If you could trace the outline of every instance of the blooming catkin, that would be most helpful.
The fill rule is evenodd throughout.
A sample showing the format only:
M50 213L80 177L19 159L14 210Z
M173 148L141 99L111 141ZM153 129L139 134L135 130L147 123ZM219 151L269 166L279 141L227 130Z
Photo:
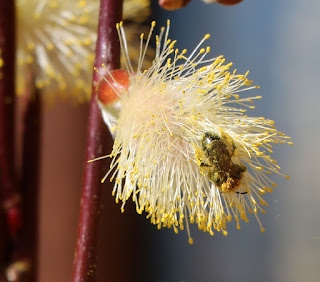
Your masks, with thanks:
M192 243L188 223L196 223L201 230L214 234L214 230L221 231L226 235L227 222L234 219L239 229L241 220L248 221L248 213L253 213L263 231L258 215L267 204L262 196L266 192L271 192L276 185L269 177L272 173L280 174L279 167L271 157L273 143L291 143L286 136L274 127L274 122L263 118L250 117L245 114L246 110L254 107L252 101L261 97L247 97L243 91L256 88L247 77L248 73L242 75L228 71L232 64L226 64L223 56L207 59L210 48L201 46L210 36L206 34L189 56L186 49L181 51L175 48L175 42L168 39L169 21L167 27L161 29L160 35L156 37L156 55L152 66L146 70L141 69L155 23L151 24L151 30L145 44L144 34L141 38L139 62L136 72L132 69L126 44L125 32L121 23L117 25L122 51L126 61L129 83L125 89L112 86L110 79L106 81L118 96L116 116L110 119L110 105L99 102L104 117L114 134L115 138L112 152L109 156L112 160L110 168L103 181L109 176L114 183L113 193L117 203L122 201L121 210L124 211L126 202L131 197L139 214L146 213L151 222L159 227L171 227L177 232L187 227L190 243Z

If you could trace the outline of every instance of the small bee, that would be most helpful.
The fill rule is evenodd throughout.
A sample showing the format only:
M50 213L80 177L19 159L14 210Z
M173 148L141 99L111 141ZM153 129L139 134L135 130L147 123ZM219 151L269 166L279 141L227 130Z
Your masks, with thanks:
M229 192L237 190L240 186L244 172L247 170L246 166L241 163L236 165L232 160L236 147L231 137L227 134L221 131L221 136L207 131L203 136L201 142L201 149L194 144L195 152L195 157L200 168L200 172L207 177L212 182L216 184L220 192ZM237 192L236 193L245 194L248 192Z

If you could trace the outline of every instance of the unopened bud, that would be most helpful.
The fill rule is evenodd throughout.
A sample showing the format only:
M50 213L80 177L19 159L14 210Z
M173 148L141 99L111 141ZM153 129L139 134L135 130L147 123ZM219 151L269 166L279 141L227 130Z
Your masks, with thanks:
M20 207L16 206L9 208L6 212L7 221L8 227L9 232L12 237L15 237L21 228L22 224L22 218L21 211Z
M159 0L158 2L161 7L167 10L176 10L184 7L192 0Z
M223 5L234 5L239 3L243 1L241 0L202 0L207 3L212 3L216 2Z
M99 100L103 105L107 105L110 104L116 100L120 97L122 92L127 90L129 86L129 75L127 71L123 70L113 70L102 79L101 79L97 95Z

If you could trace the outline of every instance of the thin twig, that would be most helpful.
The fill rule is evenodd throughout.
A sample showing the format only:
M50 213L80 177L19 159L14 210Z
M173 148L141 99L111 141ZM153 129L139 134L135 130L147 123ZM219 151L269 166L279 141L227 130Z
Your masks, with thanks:
M29 87L30 95L24 96L24 108L22 124L23 124L23 141L22 162L21 185L21 193L23 201L22 207L23 217L23 222L21 231L16 238L13 252L14 260L10 267L11 274L7 270L7 276L11 275L10 281L15 281L34 282L38 281L37 273L38 273L38 224L39 216L38 218L40 173L41 134L42 105L39 90L34 87L34 80L32 80L33 85ZM14 280L12 277L16 277Z
M105 163L101 161L84 164L85 168L82 191L77 243L74 263L73 278L73 282L91 281L95 281L97 260L96 262L97 253L96 251L98 240L98 227L101 213L102 203L102 195L103 189L101 184L101 180L105 172ZM110 69L120 68L120 53L119 42L115 26L121 19L122 13L122 0L101 0L100 5L100 9L98 33L96 52L95 66L99 68L103 62ZM94 72L93 79L93 90L90 107L87 136L86 161L91 160L98 156L106 154L105 150L107 141L106 127L102 120L101 114L97 104L95 89L100 77Z
M0 0L0 210L5 213L7 226L7 230L10 234L12 238L16 236L17 232L20 228L20 197L18 192L14 163L15 158L14 153L14 118L15 96L15 12L14 1L4 0Z

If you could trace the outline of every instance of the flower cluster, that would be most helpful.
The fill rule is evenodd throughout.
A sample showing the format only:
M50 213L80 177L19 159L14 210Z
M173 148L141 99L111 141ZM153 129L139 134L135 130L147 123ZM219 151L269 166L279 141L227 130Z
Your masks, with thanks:
M227 221L235 220L239 229L241 220L248 221L248 213L253 213L261 227L261 231L264 231L258 217L258 211L265 213L261 206L268 206L262 196L266 192L271 192L276 185L268 178L271 173L280 174L278 165L271 157L273 143L289 143L290 138L277 131L273 121L262 118L250 117L244 114L247 109L253 108L252 101L261 97L246 97L243 91L256 88L247 77L248 73L243 75L228 71L232 64L226 64L224 57L206 59L211 47L201 47L209 35L205 35L189 56L186 50L175 49L175 42L168 38L170 24L168 20L167 27L161 29L160 35L156 37L156 55L152 66L144 71L142 66L155 23L151 24L151 30L145 44L144 35L142 35L138 68L135 73L131 65L126 45L125 32L121 23L117 26L123 55L126 59L129 83L125 90L118 91L113 88L119 98L118 102L121 109L116 121L114 146L110 156L112 160L110 168L103 181L109 176L111 181L115 180L113 192L117 202L122 201L121 211L131 196L140 215L144 210L153 223L160 227L172 227L175 232L186 227L192 244L188 224L195 222L201 230L214 234L214 230L222 231L225 236ZM104 116L109 115L104 104L99 102Z
M18 93L22 93L28 84L28 80L30 76L35 80L36 87L46 94L46 100L50 101L56 98L56 94L65 98L73 98L78 102L87 101L91 95L91 82L99 11L99 0L88 1L84 0L16 0L17 16L17 43L18 47L17 62L17 85ZM145 20L149 13L149 0L126 0L124 4L124 18L130 22L131 33L136 35L137 29L133 27Z

